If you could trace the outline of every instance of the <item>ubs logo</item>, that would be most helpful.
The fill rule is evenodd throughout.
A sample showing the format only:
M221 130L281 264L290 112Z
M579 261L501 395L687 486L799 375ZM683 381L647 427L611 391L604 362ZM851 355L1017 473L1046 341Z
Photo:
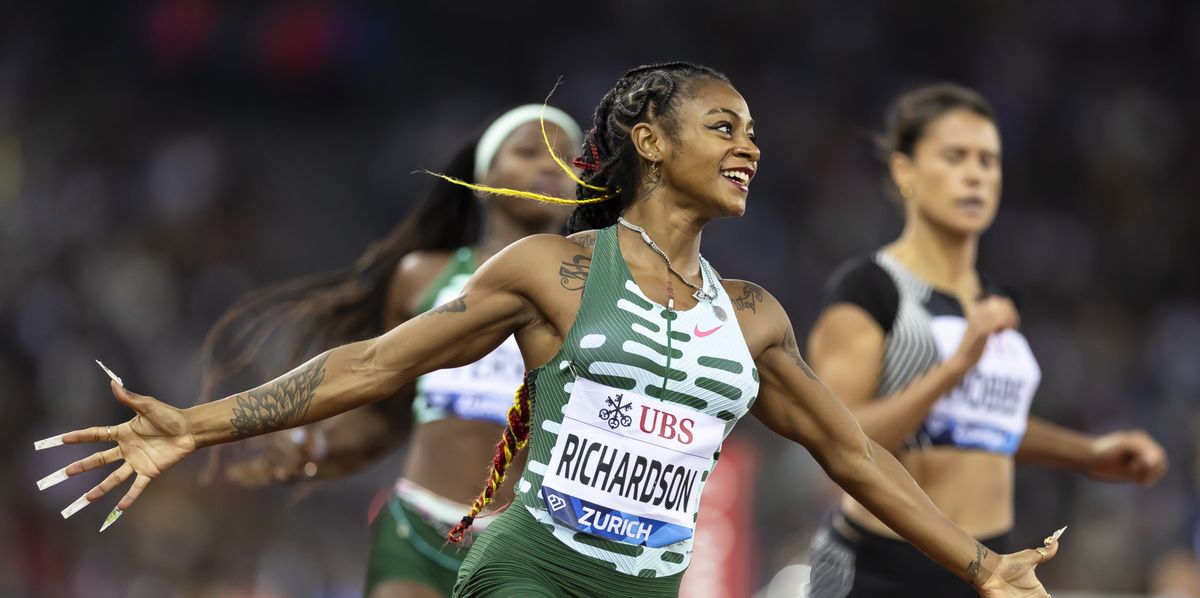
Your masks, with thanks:
M690 418L679 418L672 414L643 405L640 420L640 430L647 434L655 434L666 440L674 440L682 444L691 444L694 439L693 429L696 422Z
M548 504L552 511L559 511L563 509L566 505L566 501L561 497L557 495L552 494L548 496Z
M632 418L627 414L631 410L633 406L631 402L623 402L623 394L616 394L615 397L610 397L606 398L606 404L610 407L599 410L598 417L603 420L606 420L610 429L615 429L619 427L629 427L632 423Z

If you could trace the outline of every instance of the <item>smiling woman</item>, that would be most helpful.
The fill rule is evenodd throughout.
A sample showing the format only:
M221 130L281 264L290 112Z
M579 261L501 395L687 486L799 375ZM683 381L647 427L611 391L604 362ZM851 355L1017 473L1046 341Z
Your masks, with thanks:
M699 252L702 228L715 218L742 215L759 157L747 103L723 75L703 66L672 63L638 68L624 74L600 102L579 163L585 172L576 191L579 200L605 199L577 207L570 219L573 236L534 235L513 243L478 269L451 309L410 319L380 337L331 349L295 371L257 389L182 411L114 385L118 398L140 415L105 435L102 427L70 433L62 439L68 443L115 439L130 468L149 480L198 448L238 439L238 401L254 393L301 393L306 409L270 428L304 425L389 396L410 380L438 369L472 363L514 334L527 367L525 391L517 395L488 476L488 488L456 532L470 525L518 451L527 446L529 456L512 505L480 533L463 563L453 592L458 596L675 596L688 565L703 487L719 457L721 443L748 412L779 434L805 446L841 487L930 557L989 597L1045 597L1033 568L1056 552L1058 545L1001 556L988 550L937 510L892 456L869 439L846 408L817 380L800 356L789 319L777 301L754 283L719 278ZM99 465L91 459L67 469L71 475ZM113 488L114 482L93 492L92 500ZM676 281L695 292L675 294ZM932 595L917 584L914 595Z

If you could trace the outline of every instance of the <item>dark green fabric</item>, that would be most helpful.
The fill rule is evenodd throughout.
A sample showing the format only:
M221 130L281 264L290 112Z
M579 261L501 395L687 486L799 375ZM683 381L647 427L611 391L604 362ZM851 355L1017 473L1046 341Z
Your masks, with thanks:
M381 511L372 525L372 538L369 551L367 579L365 593L369 594L377 585L391 581L404 581L418 583L435 589L450 597L465 549L446 544L445 530L439 530L423 520L397 497L393 497Z
M464 598L508 598L516 596L570 598L620 597L635 596L640 598L677 597L683 574L664 577L638 577L617 572L611 564L579 554L555 539L547 529L533 518L518 499L478 537L463 562L453 596Z

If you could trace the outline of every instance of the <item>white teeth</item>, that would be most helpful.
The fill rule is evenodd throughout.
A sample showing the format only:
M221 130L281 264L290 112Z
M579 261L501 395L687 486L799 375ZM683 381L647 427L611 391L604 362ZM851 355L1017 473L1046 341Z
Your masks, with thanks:
M743 184L748 184L750 177L745 173L741 171L722 171L721 174L725 177Z

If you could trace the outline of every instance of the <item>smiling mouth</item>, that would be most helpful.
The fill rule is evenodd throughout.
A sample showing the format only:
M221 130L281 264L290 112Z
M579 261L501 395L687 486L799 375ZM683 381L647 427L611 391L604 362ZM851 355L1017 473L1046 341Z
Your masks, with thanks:
M753 175L743 169L730 169L720 171L722 177L729 181L742 191L748 191L748 187Z

